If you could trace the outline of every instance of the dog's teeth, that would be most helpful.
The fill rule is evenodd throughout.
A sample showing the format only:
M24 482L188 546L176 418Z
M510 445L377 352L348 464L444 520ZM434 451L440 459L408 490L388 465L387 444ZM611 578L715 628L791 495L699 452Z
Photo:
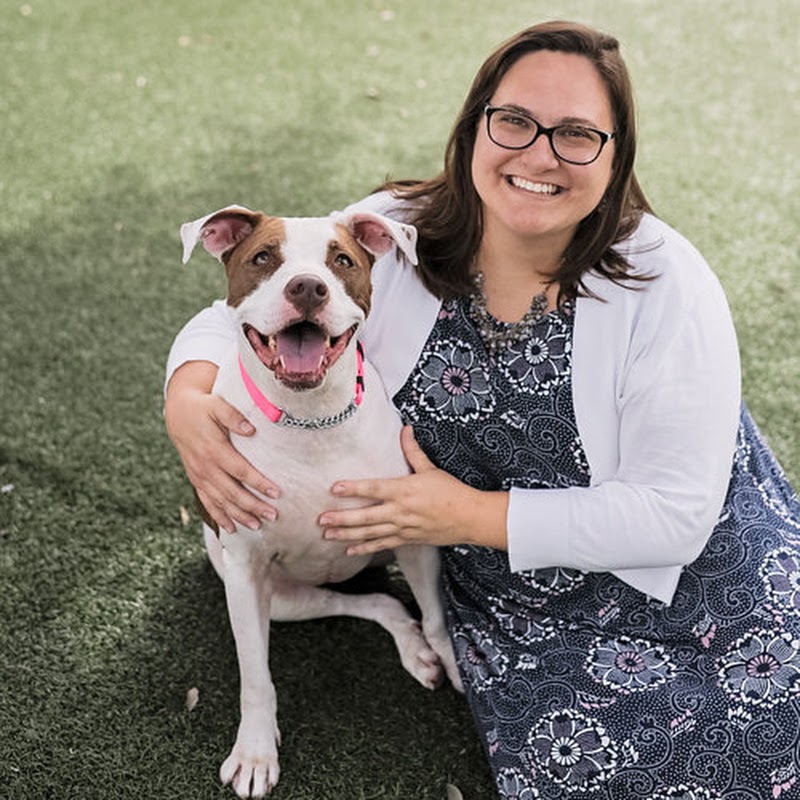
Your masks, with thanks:
M270 335L268 338L268 345L271 349L275 349L277 345L277 337L274 335Z
M283 355L281 355L278 360L281 367L281 368L285 369L286 367L285 360Z

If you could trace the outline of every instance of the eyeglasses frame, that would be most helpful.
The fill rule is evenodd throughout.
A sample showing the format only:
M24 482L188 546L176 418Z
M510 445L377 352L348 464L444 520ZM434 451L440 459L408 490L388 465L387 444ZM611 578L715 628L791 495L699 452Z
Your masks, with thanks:
M587 166L597 160L608 142L616 137L616 132L607 132L589 126L581 125L572 127L580 127L598 135L601 141L597 154L589 161L582 161L578 162L565 158L558 153L553 143L552 135L559 128L566 126L558 125L549 128L544 126L529 114L518 109L513 109L506 106L493 106L487 102L484 107L487 124L487 135L494 144L504 149L516 151L523 150L533 145L541 135L545 135L548 140L552 152L560 161L577 166ZM527 144L518 146L510 146L499 143L492 137L490 121L492 116L496 111L513 111L513 112L531 121L536 127L536 131L533 137Z

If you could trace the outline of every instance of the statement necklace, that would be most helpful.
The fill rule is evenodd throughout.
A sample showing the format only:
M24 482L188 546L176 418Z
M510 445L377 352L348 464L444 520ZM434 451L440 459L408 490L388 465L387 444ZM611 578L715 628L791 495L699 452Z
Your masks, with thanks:
M534 326L546 316L545 311L548 305L548 300L546 292L535 295L527 312L517 323L500 323L488 312L484 284L483 272L478 271L473 278L474 288L469 297L470 314L485 345L490 354L495 355L510 344L528 339Z

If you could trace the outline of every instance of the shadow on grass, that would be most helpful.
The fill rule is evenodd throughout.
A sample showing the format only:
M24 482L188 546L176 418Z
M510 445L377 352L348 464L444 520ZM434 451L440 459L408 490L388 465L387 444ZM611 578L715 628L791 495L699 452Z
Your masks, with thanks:
M275 796L288 799L397 798L443 800L447 781L459 785L467 798L485 798L491 796L482 756L464 700L449 687L432 693L420 687L401 667L392 639L376 624L344 618L334 618L304 623L273 624L271 635L271 666L278 696L278 711L283 740L281 751L282 778ZM170 631L179 619L183 639L175 642L184 659L166 662L172 681L163 685L156 705L178 719L185 736L179 750L191 749L194 760L203 760L199 773L214 781L219 764L232 745L238 723L238 675L222 588L212 570L201 561L182 566L162 610L177 601L177 615L151 619L151 630L168 648L172 642ZM405 587L393 587L375 571L366 577L372 585L351 585L351 591L399 588L401 598ZM190 713L180 708L187 688L199 689L200 704Z
M238 722L238 672L222 587L202 556L180 564L139 625L96 627L88 634L71 630L69 646L47 625L41 627L41 649L23 671L36 685L16 721L20 729L8 732L21 747L6 762L5 798L108 798L234 797L218 785L217 769L232 745ZM332 619L319 622L273 625L271 662L279 699L279 718L283 736L281 780L276 798L330 800L350 798L444 798L446 782L459 784L467 799L491 796L482 757L463 699L450 688L431 693L418 686L401 668L392 641L377 625L349 619ZM184 706L188 689L199 689L199 704L190 712ZM84 659L78 638L93 638L91 658ZM63 623L72 616L61 609L45 616ZM47 670L52 656L60 661L57 677ZM88 574L79 583L94 581ZM132 592L122 590L128 602Z
M217 769L233 743L238 722L238 671L222 585L205 559L196 523L185 529L156 508L116 502L101 478L76 481L61 471L4 453L0 474L15 490L0 497L3 595L0 599L0 650L9 656L0 666L0 795L6 800L40 800L51 797L94 800L234 797L218 785ZM492 797L490 778L464 699L450 688L428 693L402 669L391 637L375 624L343 617L309 622L277 624L272 627L271 664L279 700L279 719L283 735L282 778L274 797L290 800L349 800L353 798L443 799L447 781L459 786L468 800ZM410 597L407 588L370 571L368 590L388 587L405 601ZM192 712L185 710L186 691L197 687L200 701ZM176 489L167 484L163 491L169 498Z
M0 495L0 794L6 800L107 800L233 797L219 786L217 770L233 743L238 722L238 672L221 584L205 561L198 532L180 527L178 506L189 504L189 490L160 419L163 366L172 336L186 319L220 292L223 275L212 261L181 268L177 229L183 221L228 201L286 213L326 213L322 205L337 193L334 171L314 198L308 192L321 177L314 151L296 146L301 133L289 130L246 151L217 155L190 186L153 189L145 172L126 164L94 178L84 196L53 208L46 225L6 233L0 244L13 268L0 274L0 290L7 290L7 314L0 327L0 401L0 485L12 488ZM274 795L278 800L356 800L360 798L442 799L448 780L460 786L467 800L491 797L490 781L464 700L450 689L428 693L403 671L389 635L373 624L348 618L273 626L272 659L283 736L281 781ZM199 689L199 705L190 713L184 706L187 690ZM302 153L290 165L276 160L281 152Z

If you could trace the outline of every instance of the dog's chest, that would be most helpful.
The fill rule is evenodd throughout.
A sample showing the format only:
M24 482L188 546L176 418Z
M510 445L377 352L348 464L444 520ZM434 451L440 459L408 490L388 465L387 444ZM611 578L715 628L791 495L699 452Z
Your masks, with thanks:
M257 536L245 535L249 547L257 547L264 557L276 564L291 578L310 583L344 580L360 570L368 559L345 556L345 544L324 540L318 518L323 511L341 507L366 505L365 501L354 499L342 500L330 494L333 483L341 479L397 477L409 471L399 443L400 421L374 371L368 372L367 388L363 401L353 416L333 427L321 429L294 428L270 421L249 397L232 371L222 370L215 390L240 410L257 429L253 436L231 436L234 446L262 473L279 485L282 495L272 502L279 515L274 522L266 522Z

